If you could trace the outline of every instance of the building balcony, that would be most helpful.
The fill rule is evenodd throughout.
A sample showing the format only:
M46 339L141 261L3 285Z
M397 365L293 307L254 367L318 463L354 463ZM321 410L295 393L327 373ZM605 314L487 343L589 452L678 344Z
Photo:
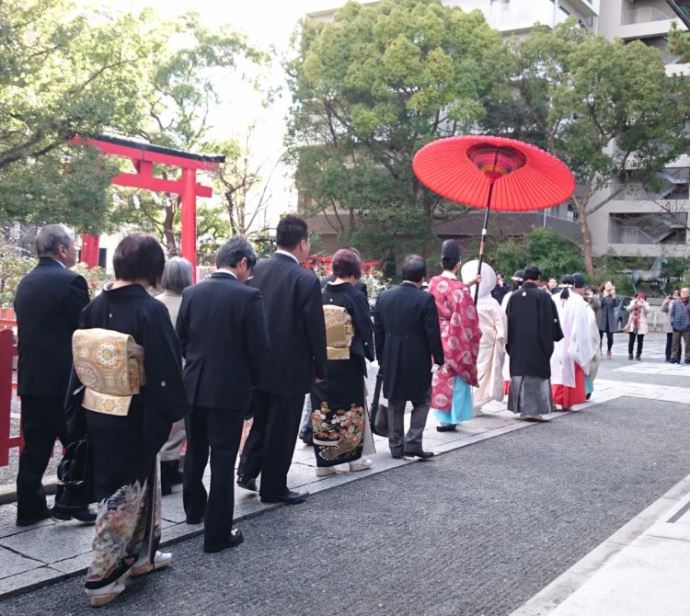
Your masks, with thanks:
M598 17L600 12L600 0L569 0L569 4L578 11L585 17Z
M500 2L493 2L483 11L488 22L491 26L503 33L522 32L530 30L537 24L547 26L552 28L567 19L567 15L556 7L550 0L512 0L508 3Z
M639 6L622 11L620 31L616 34L624 39L633 39L646 38L665 35L670 31L672 23L677 20L676 16L672 10L667 7L661 8L653 6Z

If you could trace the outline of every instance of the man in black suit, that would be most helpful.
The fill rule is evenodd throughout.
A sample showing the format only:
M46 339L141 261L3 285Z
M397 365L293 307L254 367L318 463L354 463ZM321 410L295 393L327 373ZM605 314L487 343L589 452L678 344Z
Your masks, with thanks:
M238 485L247 489L256 490L255 478L261 473L260 495L263 502L296 504L304 501L308 494L289 490L287 486L287 476L294 451L305 394L309 391L315 380L326 378L326 336L319 279L311 272L299 265L308 257L310 249L307 225L300 217L289 215L281 219L276 230L278 250L271 258L259 262L250 284L262 292L267 313L270 341L269 358L259 386L254 396L252 405L254 421L243 451L238 472Z
M250 407L253 386L257 384L264 365L269 344L265 312L260 291L245 285L256 263L256 257L250 244L243 238L235 237L221 247L216 256L217 271L208 279L195 286L185 289L177 320L177 330L182 354L185 359L184 382L192 412L185 420L188 446L185 460L183 480L183 499L187 523L197 524L204 520L204 552L215 552L241 544L243 539L241 530L232 528L234 503L234 468L241 437L244 418ZM211 447L211 482L208 496L202 480Z
M31 525L52 515L47 506L42 480L57 437L65 447L68 443L64 406L72 363L71 337L78 324L79 314L89 301L87 285L83 277L68 269L76 263L76 249L71 231L62 224L51 224L41 228L33 241L40 263L22 279L17 288L14 305L17 318L19 358L18 363L18 394L21 398L21 428L25 444L19 459L19 468L17 478L17 526ZM95 515L86 510L65 514L56 509L51 513L59 519L75 518L88 522L94 521Z
M378 298L374 314L374 323L376 354L383 373L383 392L389 403L388 409L389 447L393 458L407 456L425 459L432 457L433 453L422 449L422 436L428 415L431 380L431 357L437 365L442 365L444 361L438 314L433 296L421 289L426 275L426 262L422 257L410 255L405 258L402 269L402 284L385 291ZM404 435L404 412L407 400L413 404L409 431Z

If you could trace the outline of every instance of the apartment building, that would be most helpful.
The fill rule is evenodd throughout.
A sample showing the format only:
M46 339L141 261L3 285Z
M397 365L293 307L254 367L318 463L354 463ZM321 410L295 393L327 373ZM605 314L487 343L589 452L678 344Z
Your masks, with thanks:
M480 10L489 24L507 36L519 36L527 33L537 24L554 27L571 17L584 28L609 38L620 38L626 41L639 40L660 50L664 57L668 72L686 73L688 65L679 65L667 48L666 38L674 20L683 30L690 21L690 0L444 0L444 4L458 7L465 11ZM632 185L593 215L590 220L595 254L603 254L609 251L621 256L690 256L690 234L688 230L690 209L690 157L685 156L670 164L660 176L662 187L657 194L649 194L639 186ZM537 214L530 213L497 217L501 235L521 235L538 226L554 228L565 236L575 239L579 237L579 227L572 211L565 205ZM439 220L433 229L441 238L472 235L480 224L478 214L466 216L460 224ZM324 235L325 246L333 245L335 233L323 216L316 216L311 225ZM313 19L330 20L336 9L310 14ZM621 187L614 181L607 190L614 191ZM598 202L607 195L601 193L593 198Z

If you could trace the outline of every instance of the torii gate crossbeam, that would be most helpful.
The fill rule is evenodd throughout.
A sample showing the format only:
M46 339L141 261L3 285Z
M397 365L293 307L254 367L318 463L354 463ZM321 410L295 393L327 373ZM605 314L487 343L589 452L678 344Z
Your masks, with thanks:
M225 161L225 156L207 156L172 149L132 140L107 136L100 136L93 138L78 136L71 140L76 143L94 147L106 155L130 159L135 169L135 173L120 173L112 179L112 184L123 186L181 195L182 220L181 254L191 262L196 277L196 197L212 197L212 188L196 182L196 172L201 171L212 172L218 170L219 164ZM85 236L82 250L83 260L91 267L98 264L98 236ZM180 176L173 180L156 177L153 173L154 164L180 168Z

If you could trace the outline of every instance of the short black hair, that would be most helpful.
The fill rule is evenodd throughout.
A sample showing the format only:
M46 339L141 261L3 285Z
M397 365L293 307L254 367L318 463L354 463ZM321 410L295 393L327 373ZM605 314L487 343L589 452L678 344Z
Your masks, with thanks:
M586 280L583 274L579 273L574 273L573 275L572 273L573 284L574 288L585 288L586 284Z
M425 259L418 255L411 254L406 256L404 259L402 267L402 279L407 281L416 282L421 282L426 277L427 271L427 265Z
M358 254L355 250L348 248L344 248L337 251L334 256L332 262L332 271L335 276L340 278L353 277L357 279L361 278L361 260Z
M276 228L276 243L279 248L293 249L303 240L308 239L308 227L304 219L294 215L285 215L279 222Z
M542 272L538 266L534 266L525 267L524 272L524 276L523 276L525 280L534 281L541 279L542 275Z
M561 284L567 285L573 285L574 283L574 279L572 275L568 274L561 276Z
M113 267L116 278L125 281L145 280L153 287L157 286L163 273L165 265L165 256L162 248L157 240L150 235L136 232L125 236L116 247L113 257Z
M218 250L216 257L216 265L218 268L229 267L236 267L243 258L247 259L248 268L253 269L256 263L256 255L250 243L242 237L238 236L234 236Z

